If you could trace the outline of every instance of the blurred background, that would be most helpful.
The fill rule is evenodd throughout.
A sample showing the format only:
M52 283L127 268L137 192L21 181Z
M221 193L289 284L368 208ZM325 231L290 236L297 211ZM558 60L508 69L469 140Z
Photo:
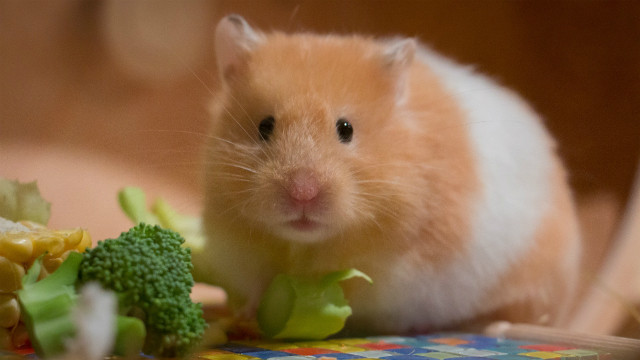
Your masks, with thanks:
M229 12L241 14L255 27L268 30L333 32L412 36L463 63L469 63L525 96L538 111L557 140L560 154L568 166L585 236L588 280L612 267L610 254L625 253L640 257L640 239L629 241L629 214L640 153L640 1L481 1L245 0L36 1L0 0L0 176L23 181L37 180L44 196L53 203L50 226L58 228L84 226L98 239L116 236L131 225L118 209L115 193L125 185L141 186L152 196L163 195L178 209L196 215L201 207L201 148L207 127L207 104L217 85L212 32L218 20ZM616 278L633 292L609 283L599 295L616 299L617 315L603 314L610 324L597 320L599 331L640 337L640 326L632 317L640 288L637 265ZM584 323L585 331L595 327Z

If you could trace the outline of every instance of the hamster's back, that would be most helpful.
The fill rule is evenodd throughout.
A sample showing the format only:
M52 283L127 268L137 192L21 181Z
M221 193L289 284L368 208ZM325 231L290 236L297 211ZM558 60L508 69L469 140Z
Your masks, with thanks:
M469 284L470 279L477 279L476 294L486 309L479 311L478 319L499 319L546 324L562 325L566 322L577 286L581 251L579 231L572 196L567 181L566 171L556 152L555 144L545 128L539 116L515 93L469 67L458 64L427 48L422 48L418 53L418 59L436 75L448 94L454 98L463 113L472 148L480 187L472 209L472 227L468 257L459 263L450 267L451 275L447 280L458 278L458 285ZM474 297L473 286L466 286L466 295Z

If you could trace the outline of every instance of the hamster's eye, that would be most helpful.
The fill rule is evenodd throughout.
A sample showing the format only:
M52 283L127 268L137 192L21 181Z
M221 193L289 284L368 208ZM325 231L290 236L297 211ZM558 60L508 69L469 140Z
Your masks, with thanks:
M263 141L268 141L270 136L273 132L274 129L275 119L273 116L268 116L260 122L259 127L259 132L261 137Z
M351 124L346 119L342 118L340 118L336 123L336 129L340 142L344 143L348 143L352 140L353 134L353 128Z

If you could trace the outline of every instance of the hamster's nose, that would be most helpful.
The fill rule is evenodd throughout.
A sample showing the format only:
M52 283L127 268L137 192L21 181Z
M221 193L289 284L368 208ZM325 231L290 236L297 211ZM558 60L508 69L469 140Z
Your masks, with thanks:
M317 198L320 191L320 185L317 176L314 171L307 169L298 169L291 173L288 188L288 193L293 202L300 205L311 203Z

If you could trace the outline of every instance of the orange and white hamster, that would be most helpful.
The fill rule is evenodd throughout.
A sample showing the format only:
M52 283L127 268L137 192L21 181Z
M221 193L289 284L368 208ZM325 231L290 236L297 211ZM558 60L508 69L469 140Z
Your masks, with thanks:
M402 334L446 328L491 319L557 324L564 317L575 284L580 251L578 228L565 171L554 150L554 143L535 114L519 96L469 68L457 64L410 39L378 39L355 35L335 35L264 33L252 29L241 16L231 15L221 20L214 35L221 86L213 101L211 130L206 149L206 193L203 217L207 233L206 260L198 265L206 280L222 286L229 294L230 303L250 316L254 313L263 291L277 273L314 275L354 267L371 276L374 285L355 280L342 283L354 314L347 321L348 330Z

